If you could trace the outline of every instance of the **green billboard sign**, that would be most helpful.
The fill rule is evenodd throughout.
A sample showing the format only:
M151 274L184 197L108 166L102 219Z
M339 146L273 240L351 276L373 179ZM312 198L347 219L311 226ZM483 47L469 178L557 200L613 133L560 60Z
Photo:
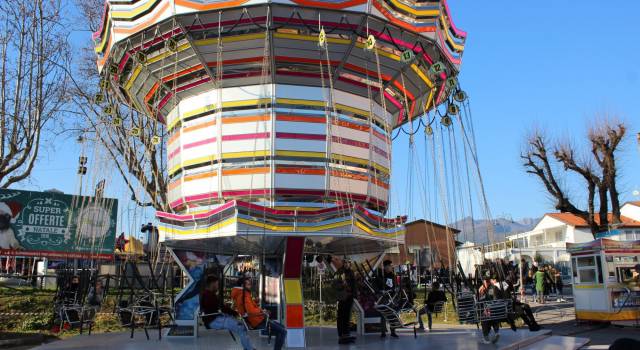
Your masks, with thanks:
M0 189L0 255L34 256L64 258L94 258L109 259L113 256L116 232L118 203L117 199L67 195L54 192L38 192L18 190Z

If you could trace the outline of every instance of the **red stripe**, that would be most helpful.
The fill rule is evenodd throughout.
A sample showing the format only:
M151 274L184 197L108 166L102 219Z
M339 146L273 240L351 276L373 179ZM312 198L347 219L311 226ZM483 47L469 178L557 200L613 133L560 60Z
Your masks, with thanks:
M184 145L183 148L186 149L195 147L207 144L212 143L216 141L216 138L214 137L212 138L206 139L188 144Z
M228 135L222 136L222 141L234 141L238 140L257 139L262 139L271 137L269 132L264 132L262 133L243 134L235 135Z
M287 139L292 139L313 140L319 140L323 141L327 140L325 135L315 134L313 134L291 133L277 132L276 133L276 138Z

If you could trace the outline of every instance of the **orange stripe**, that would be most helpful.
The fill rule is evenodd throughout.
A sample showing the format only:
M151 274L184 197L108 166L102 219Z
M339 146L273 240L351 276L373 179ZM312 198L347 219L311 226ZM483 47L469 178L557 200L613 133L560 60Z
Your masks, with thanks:
M228 124L245 123L250 122L265 121L269 121L271 116L267 115L263 115L261 116L254 116L232 117L227 117L222 119L222 124Z
M212 121L207 122L184 128L183 131L184 132L189 132L216 125L216 120L212 120Z
M256 174L261 174L268 173L270 169L269 167L258 167L256 168L251 168L231 169L223 170L222 173L223 176L230 175L235 175Z
M179 132L175 132L168 140L168 144L170 144L174 142L179 136L180 134Z
M380 187L382 187L386 189L389 189L389 185L388 184L381 181L375 178L373 178L372 177L371 182Z
M164 77L162 79L163 82L166 82L195 71L199 70L203 68L202 64L197 64L199 65L194 66Z
M170 182L168 185L168 190L172 190L181 185L182 181L179 179L173 182Z
M323 169L300 168L285 168L279 167L276 169L276 173L285 174L290 174L311 175L325 175L325 170Z
M193 9L202 10L216 9L229 7L233 7L241 5L249 0L239 0L223 2L210 4L201 4L186 0L175 0L175 4L182 6L188 7Z
M159 84L157 81L152 87L149 92L145 95L145 103L148 103L149 100L157 90L159 86Z
M369 132L369 127L356 124L340 120L334 120L332 123L335 125L341 126L357 130Z
M217 176L217 171L211 171L213 172L208 172L191 175L186 176L184 177L184 181L190 181Z
M277 115L275 120L282 121L300 122L315 123L325 123L327 118L323 117L307 116L291 115Z
M365 175L347 173L347 172L336 170L331 170L331 176L339 177L342 178L346 178L363 181L368 181L369 177Z

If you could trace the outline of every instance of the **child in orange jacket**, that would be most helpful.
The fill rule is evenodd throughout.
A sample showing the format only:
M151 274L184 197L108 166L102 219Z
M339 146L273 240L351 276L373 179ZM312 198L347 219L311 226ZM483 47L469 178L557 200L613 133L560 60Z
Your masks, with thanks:
M244 318L252 329L269 328L271 333L275 336L274 350L278 350L282 349L287 332L286 328L281 324L270 319L268 326L265 322L265 316L266 310L261 309L251 296L252 282L250 278L243 278L238 281L238 285L232 289L231 296L237 312Z

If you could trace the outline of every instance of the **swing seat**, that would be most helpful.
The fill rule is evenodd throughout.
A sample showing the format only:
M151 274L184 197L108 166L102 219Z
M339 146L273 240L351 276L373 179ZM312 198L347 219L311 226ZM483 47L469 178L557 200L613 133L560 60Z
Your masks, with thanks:
M417 338L417 327L419 323L418 318L418 312L414 309L405 309L398 311L395 310L389 306L384 304L380 304L375 306L376 311L380 313L390 327L396 329L400 328L404 329L408 329L413 328L414 338ZM407 312L414 312L416 316L416 321L404 323L401 319L400 314Z
M457 313L458 319L460 324L477 324L478 322L476 311L476 305L475 296L470 293L461 293L456 296Z
M244 327L247 332L254 331L258 331L267 330L268 343L270 345L271 339L270 317L268 313L261 313L264 315L264 319L257 327L252 327L248 320L248 315L246 314L241 316L240 319Z
M209 313L211 314L198 313L198 325L201 324L208 330L216 330L210 327L205 321L204 323L204 318L210 316L220 316L225 314L219 312L217 313ZM229 335L230 335L233 340L233 341L237 343L236 337L235 336L231 330L228 330Z
M503 299L499 299L497 300L480 301L476 303L476 310L477 318L479 322L490 321L499 321L507 319L512 312L512 304L511 300Z

